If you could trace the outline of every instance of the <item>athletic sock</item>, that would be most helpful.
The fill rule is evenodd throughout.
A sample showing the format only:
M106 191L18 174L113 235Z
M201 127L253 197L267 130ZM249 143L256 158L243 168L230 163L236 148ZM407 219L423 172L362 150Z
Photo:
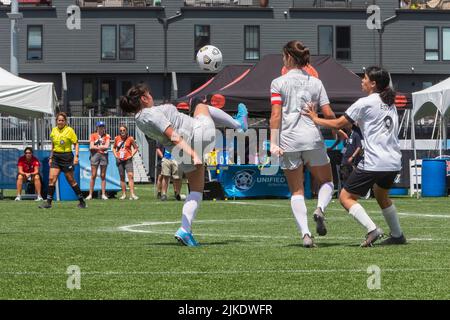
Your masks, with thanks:
M47 200L48 204L51 204L53 199L53 197L55 190L55 186L48 186Z
M182 213L182 227L185 231L190 233L192 230L192 224L195 217L201 201L202 201L202 193L193 191L189 193L183 206Z
M318 195L318 202L317 207L319 207L323 213L330 202L331 201L334 190L334 184L331 182L327 182L323 184L322 184L319 190Z
M357 220L361 225L367 229L367 233L368 233L376 229L376 226L369 216L367 214L365 210L360 204L356 203L349 210L349 214L353 216L355 220Z
M311 238L311 234L308 227L307 214L307 209L305 204L304 197L303 195L295 195L291 197L291 207L297 226L299 230L302 234L302 239L307 233Z
M78 184L77 184L73 186L72 187L73 190L77 196L79 201L82 202L84 202L84 198L80 189L80 188Z
M392 205L384 209L382 209L382 213L384 217L386 222L388 225L390 229L391 236L397 238L401 236L402 235L402 231L400 226L399 219L396 208L393 203Z
M241 126L240 122L238 121L228 114L220 109L212 106L208 106L209 112L212 118L216 125L234 129L239 129Z

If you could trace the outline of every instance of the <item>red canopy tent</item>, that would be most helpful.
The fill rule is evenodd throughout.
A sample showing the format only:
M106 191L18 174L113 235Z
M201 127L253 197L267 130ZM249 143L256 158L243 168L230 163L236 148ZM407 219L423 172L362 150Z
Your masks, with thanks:
M238 103L245 103L251 115L256 116L267 115L271 113L270 94L270 85L273 79L281 76L283 65L282 54L270 54L263 57L263 59L252 68L250 72L239 81L235 81L235 83L220 90L211 92L207 95L210 102L213 96L221 95L225 99L223 109L228 112L234 112ZM311 56L311 64L317 71L321 80L325 87L333 109L337 113L342 113L354 102L365 95L361 90L361 78L340 64L335 60L328 56ZM411 94L399 94L396 100L399 108L407 108L411 106Z
M252 66L248 65L229 65L224 67L221 71L208 81L204 84L195 90L184 96L175 100L175 104L179 110L189 110L189 102L193 99L199 97L206 98L208 94L215 91L224 89L233 84L239 81L243 78L249 73ZM214 98L211 104L214 105Z

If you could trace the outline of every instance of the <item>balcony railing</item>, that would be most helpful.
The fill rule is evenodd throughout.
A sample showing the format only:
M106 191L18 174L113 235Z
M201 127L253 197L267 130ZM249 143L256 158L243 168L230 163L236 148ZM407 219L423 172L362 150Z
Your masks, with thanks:
M292 0L292 8L340 8L361 9L366 8L371 5L376 4L376 0Z
M184 3L185 7L259 7L260 5L260 1L258 0L184 0Z
M42 6L40 5L50 6L52 5L52 0L18 0L19 6ZM0 0L0 5L3 5L7 6L11 5L11 0Z
M81 7L146 7L161 6L161 0L76 0L76 4Z

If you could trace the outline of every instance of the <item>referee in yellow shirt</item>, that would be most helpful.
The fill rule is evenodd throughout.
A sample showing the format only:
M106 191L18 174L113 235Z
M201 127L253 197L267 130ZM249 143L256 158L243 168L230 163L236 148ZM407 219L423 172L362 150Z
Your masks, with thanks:
M78 139L74 131L67 123L67 115L63 112L58 113L56 118L57 126L53 128L50 137L52 144L52 149L49 160L50 169L47 201L39 206L39 208L47 209L52 207L53 195L55 191L55 186L60 172L62 171L65 175L67 180L77 196L79 201L78 208L86 208L86 204L79 186L74 178L74 166L78 164L79 160L79 148ZM72 152L72 145L75 145L75 158Z

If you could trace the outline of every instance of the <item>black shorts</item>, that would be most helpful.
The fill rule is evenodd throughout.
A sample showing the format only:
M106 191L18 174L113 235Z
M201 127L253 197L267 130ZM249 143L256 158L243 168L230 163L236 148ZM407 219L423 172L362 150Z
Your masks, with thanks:
M375 184L384 189L390 189L392 186L399 171L367 171L356 168L350 175L345 183L344 188L347 192L361 196L365 196L372 187Z
M340 177L342 184L346 184L345 183L349 177L352 171L354 170L352 165L347 165L341 164L340 169Z
M72 152L62 153L58 153L54 152L53 155L52 159L51 168L55 168L60 169L63 173L69 172L74 170L74 156Z

